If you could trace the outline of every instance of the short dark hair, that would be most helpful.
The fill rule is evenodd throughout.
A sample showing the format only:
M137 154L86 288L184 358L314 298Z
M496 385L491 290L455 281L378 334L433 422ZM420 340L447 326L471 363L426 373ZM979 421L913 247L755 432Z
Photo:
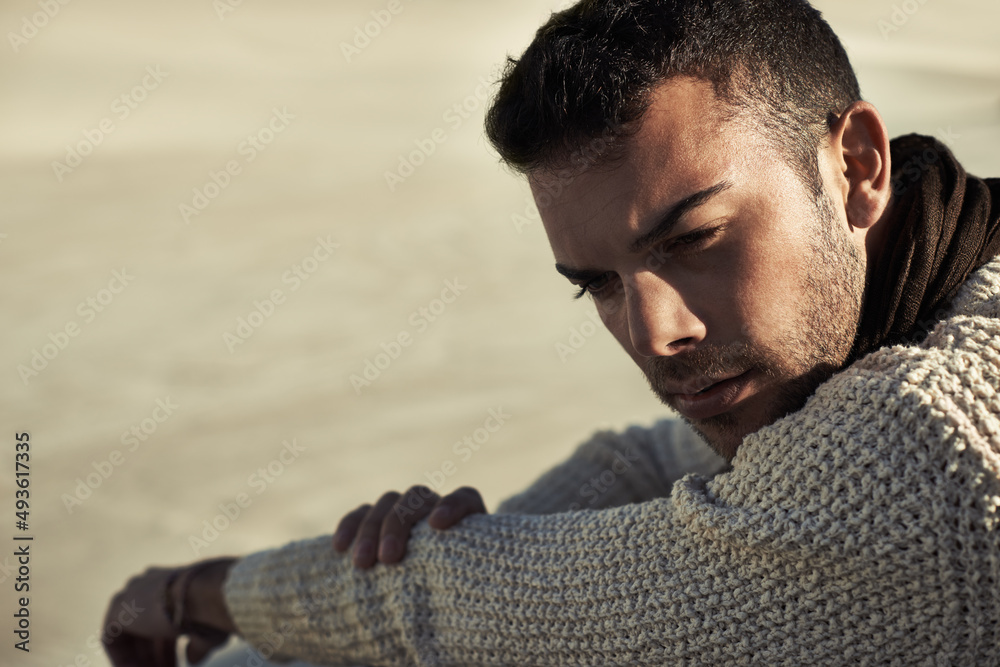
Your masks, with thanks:
M802 0L585 0L550 17L519 60L509 57L497 92L486 114L486 134L506 164L523 173L558 166L578 147L612 129L623 133L645 114L654 86L674 76L692 76L712 83L716 96L736 112L748 111L806 184L818 188L817 146L837 116L860 97L858 82L842 44L818 11Z

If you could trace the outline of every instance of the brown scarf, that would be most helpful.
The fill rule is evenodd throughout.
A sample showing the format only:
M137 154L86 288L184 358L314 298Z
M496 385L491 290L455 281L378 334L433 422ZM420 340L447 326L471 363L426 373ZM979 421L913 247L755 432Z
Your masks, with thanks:
M1000 179L982 179L968 175L947 147L932 137L910 134L891 141L893 207L887 220L889 233L868 285L852 358L857 358L880 347L921 340L944 315L946 307L969 274L1000 253Z

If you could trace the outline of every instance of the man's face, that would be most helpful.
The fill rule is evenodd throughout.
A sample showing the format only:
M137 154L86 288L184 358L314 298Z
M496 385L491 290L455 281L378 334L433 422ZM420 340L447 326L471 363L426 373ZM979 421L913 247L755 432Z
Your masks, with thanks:
M623 159L607 167L533 173L529 180L560 271L594 298L604 323L645 374L654 392L694 427L722 455L731 460L744 436L799 408L817 386L845 363L856 331L864 286L865 258L849 231L842 199L814 197L782 157L760 134L736 120L723 120L710 83L675 78L659 86L637 132L628 138Z

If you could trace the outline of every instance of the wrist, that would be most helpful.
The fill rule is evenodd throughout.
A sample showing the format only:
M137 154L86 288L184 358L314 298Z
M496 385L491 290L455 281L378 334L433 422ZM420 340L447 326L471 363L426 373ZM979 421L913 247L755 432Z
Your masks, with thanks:
M223 585L235 558L221 558L195 563L180 570L171 582L168 595L171 602L172 621L176 629L184 635L200 628L207 628L232 634L237 630L226 606L223 593Z

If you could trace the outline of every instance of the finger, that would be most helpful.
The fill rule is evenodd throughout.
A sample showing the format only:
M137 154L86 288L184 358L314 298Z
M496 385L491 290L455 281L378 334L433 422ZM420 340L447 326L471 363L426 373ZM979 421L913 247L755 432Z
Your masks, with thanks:
M355 566L364 569L370 568L375 564L377 555L376 551L383 519L391 510L393 505L400 496L398 492L390 492L383 495L376 504L368 512L359 527L354 547L353 562Z
M471 487L461 487L440 500L428 519L428 523L434 528L440 530L448 529L456 524L466 516L478 513L488 513L479 491Z
M102 636L102 641L106 653L111 663L115 667L140 667L140 653L135 644L139 639L132 635L121 635L116 638L112 639L106 636Z
M381 528L378 560L386 564L399 562L405 555L411 531L413 525L427 516L440 499L436 493L424 485L415 485L396 501L390 514L384 517Z
M206 631L194 634L190 634L186 650L187 659L189 663L193 665L198 663L205 659L209 654L228 640L230 634L223 632L214 632Z
M148 663L157 667L176 667L177 662L176 653L176 638L157 638L148 643L151 645L152 660Z
M176 667L175 639L152 639L130 635L123 635L115 639L115 645L119 653L112 654L109 649L109 654L115 667Z
M339 523L333 537L333 548L338 552L342 553L347 551L356 536L358 528L365 517L371 509L371 504L364 504L343 517Z
M136 645L139 640L135 635L125 633L121 631L121 626L114 621L113 616L116 612L121 600L121 593L113 597L103 622L100 640L110 661L114 667L136 667L140 664L139 649Z

